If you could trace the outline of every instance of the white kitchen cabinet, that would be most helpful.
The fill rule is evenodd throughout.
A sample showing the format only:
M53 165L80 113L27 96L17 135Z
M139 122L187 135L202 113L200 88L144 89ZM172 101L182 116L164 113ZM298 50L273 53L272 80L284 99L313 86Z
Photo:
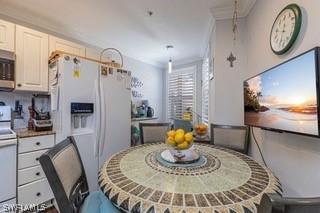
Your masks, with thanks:
M15 48L15 25L12 23L2 20L0 20L0 49L8 51L14 52Z
M16 28L16 90L30 91L47 92L48 90L48 35L44 33L37 31L24 27L17 25Z
M18 156L18 169L22 169L31 167L35 166L40 165L39 160L41 155L47 151L48 150L38 150L40 151L36 151L20 154Z
M39 159L42 154L47 151L47 148L52 148L55 144L55 135L52 134L50 135L39 136L23 138L18 138L18 158L18 167L17 172L18 176L17 199L19 204L28 204L32 203L37 205L50 200L53 199L53 194L40 164Z
M18 170L18 186L23 185L27 183L33 182L37 180L46 178L46 177L42 168L39 164L38 166L36 166L24 169Z
M79 44L72 42L53 36L49 36L49 56L55 51L57 50L66 52L72 54L81 56L85 57L86 48L83 46Z
M23 138L19 139L19 153L23 153L27 152L40 150L47 149L53 146L54 146L54 135L45 135L43 136L31 137L27 138Z
M8 213L10 208L14 207L16 204L16 200L15 198L1 203L0 204L0 213Z
M52 199L54 198L52 191L48 182L47 179L42 179L31 183L18 187L18 203L23 205L32 204L40 204Z

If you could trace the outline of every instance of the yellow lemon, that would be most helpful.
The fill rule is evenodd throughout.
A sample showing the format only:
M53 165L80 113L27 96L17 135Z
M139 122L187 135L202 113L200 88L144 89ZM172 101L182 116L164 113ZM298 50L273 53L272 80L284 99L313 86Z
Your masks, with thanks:
M180 133L176 133L175 138L175 142L179 144L183 143L184 141L184 134Z
M174 130L169 131L167 133L167 137L171 137L174 138L176 133Z
M178 148L181 149L187 149L189 146L188 142L184 141L183 143L177 145Z
M193 140L193 135L190 131L189 133L186 133L185 136L185 141L190 142Z
M180 133L184 135L185 133L186 132L182 129L178 129L177 131L176 129L176 134Z
M175 142L173 137L168 137L166 140L166 144L173 146L176 146L176 142Z

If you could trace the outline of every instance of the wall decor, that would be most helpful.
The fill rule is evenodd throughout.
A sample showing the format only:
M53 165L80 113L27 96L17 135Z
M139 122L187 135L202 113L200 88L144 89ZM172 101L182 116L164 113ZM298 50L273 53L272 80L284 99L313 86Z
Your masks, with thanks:
M238 22L238 1L236 0L234 2L234 10L232 22L233 41L234 45L235 46L237 38ZM235 62L237 58L234 55L232 51L231 51L230 55L227 57L227 61L231 62L230 63L230 67L233 68L234 66L234 62Z
M288 51L293 46L297 39L301 29L302 21L302 13L300 7L296 4L290 4L283 9L278 15L273 24L270 35L270 45L273 52L277 55L282 55Z
M228 58L227 57L227 61L231 62L230 63L230 67L233 68L234 66L234 60L235 62L237 58L234 56L232 52L231 52Z
M144 95L139 92L135 90L132 90L132 97L137 98L142 98L143 96Z
M143 86L143 82L138 79L140 78L136 77L132 77L131 80L131 88L141 88Z

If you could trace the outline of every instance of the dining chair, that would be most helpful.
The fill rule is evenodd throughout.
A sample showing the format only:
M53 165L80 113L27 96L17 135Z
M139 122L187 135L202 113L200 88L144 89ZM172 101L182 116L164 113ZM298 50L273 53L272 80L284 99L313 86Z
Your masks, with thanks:
M291 198L281 197L280 195L276 194L264 194L262 197L261 201L259 207L258 205L257 213L316 213L320 212L320 198Z
M223 125L211 124L210 132L211 138L211 144L228 148L240 152L244 154L248 154L249 144L249 128L245 126L237 126Z
M113 206L111 202L106 198L104 194L100 191L89 193L87 180L82 161L75 141L73 137L69 137L49 150L40 157L40 163L54 195L58 208L61 213L89 213L112 212L118 212L117 208Z
M193 129L193 127L190 121L182 120L178 119L174 119L173 123L174 129L182 129L186 132L191 132Z
M159 142L163 142L165 138L167 132L170 128L171 123L139 123L140 132L141 136L141 144Z

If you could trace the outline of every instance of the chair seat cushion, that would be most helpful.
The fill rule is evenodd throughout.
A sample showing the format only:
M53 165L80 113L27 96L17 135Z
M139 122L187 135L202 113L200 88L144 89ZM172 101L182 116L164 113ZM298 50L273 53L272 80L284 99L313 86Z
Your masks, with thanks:
M107 212L114 213L120 212L105 196L100 190L95 192L90 193L88 197L85 200L81 208L81 213L103 213Z

